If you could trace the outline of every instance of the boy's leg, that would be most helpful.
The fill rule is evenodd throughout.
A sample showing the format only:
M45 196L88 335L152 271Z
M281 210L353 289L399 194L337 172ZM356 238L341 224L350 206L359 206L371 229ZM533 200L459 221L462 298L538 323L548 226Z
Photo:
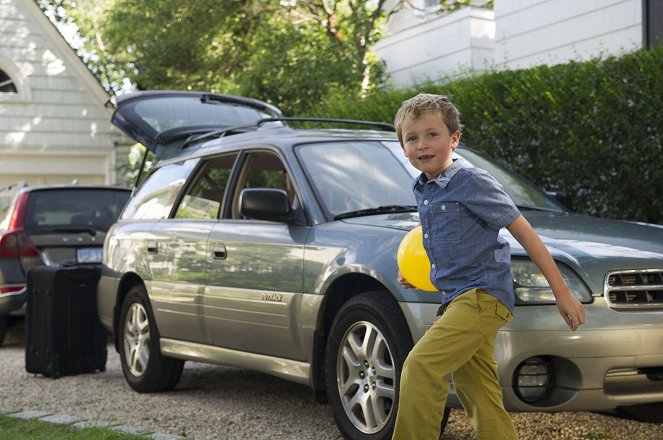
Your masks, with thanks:
M513 318L506 308L497 300L485 292L479 291L478 298L482 331L485 337L485 342L468 362L452 373L456 393L464 408L472 425L477 432L479 440L513 440L518 438L510 416L504 408L501 389L498 378L497 365L494 359L494 340L498 330Z
M406 359L401 376L399 405L393 439L398 440L438 440L440 432L440 427L450 383L443 377L466 363L485 342L485 336L481 333L476 291L472 290L461 295L452 302L444 313L416 344Z

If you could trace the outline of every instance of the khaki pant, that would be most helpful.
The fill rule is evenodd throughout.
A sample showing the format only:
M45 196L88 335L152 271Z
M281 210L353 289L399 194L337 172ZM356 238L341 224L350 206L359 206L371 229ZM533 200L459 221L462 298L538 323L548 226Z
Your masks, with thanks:
M498 330L512 319L511 312L494 297L479 289L473 289L459 296L450 303L443 314L416 344L405 361L400 383L400 399L393 440L439 440L440 427L450 386L444 376L451 373L456 392L480 440L514 439L518 438L510 416L504 409L494 356L494 341Z

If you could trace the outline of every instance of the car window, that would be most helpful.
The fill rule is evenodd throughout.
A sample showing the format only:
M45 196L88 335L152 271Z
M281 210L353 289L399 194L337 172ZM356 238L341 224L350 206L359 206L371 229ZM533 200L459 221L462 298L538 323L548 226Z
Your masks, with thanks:
M200 219L217 219L222 205L225 192L231 171L237 155L231 155L211 159L205 163L186 192L175 213L175 218Z
M173 96L171 97L160 97L156 99L147 99L137 102L133 111L148 125L157 132L162 132L170 129L189 126L236 126L254 122L263 118L275 116L262 110L245 105L214 101L205 101L196 96Z
M235 192L233 199L232 210L232 219L242 218L239 212L239 196L242 189L249 188L268 188L283 189L288 195L292 206L295 199L295 193L294 186L283 163L279 157L272 153L268 152L257 152L248 155L242 169Z
M177 196L184 184L187 178L197 163L199 159L192 159L186 161L168 164L158 168L144 181L134 196L129 202L122 215L122 219L160 219L167 218L171 210Z
M563 210L559 203L548 197L538 188L520 176L495 162L487 159L472 151L465 149L459 149L459 153L474 166L485 170L503 185L505 191L519 208L533 208L557 210Z
M389 148L378 142L356 142L336 142L302 145L297 148L296 152L306 172L308 179L315 190L321 202L332 215L389 205L417 205L412 190L413 178Z
M115 222L130 196L130 191L89 188L80 188L65 189L59 188L57 189L37 190L31 191L27 202L24 226L25 231L29 234L49 233L68 229L85 227L105 231Z

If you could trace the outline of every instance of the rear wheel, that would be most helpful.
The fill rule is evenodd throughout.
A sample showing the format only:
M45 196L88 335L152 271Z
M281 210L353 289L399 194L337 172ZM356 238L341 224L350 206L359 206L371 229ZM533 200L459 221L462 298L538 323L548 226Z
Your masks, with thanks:
M123 372L128 384L135 390L139 392L155 392L173 389L181 377L184 361L164 356L160 353L159 342L159 335L152 310L144 286L134 286L129 292L122 305L119 330L120 342L120 354Z
M386 292L368 292L352 298L338 312L330 330L326 354L326 380L327 394L337 425L346 438L356 440L391 439L395 421L399 381L403 363L413 344L409 329L396 301ZM443 428L449 413L447 408L443 422Z

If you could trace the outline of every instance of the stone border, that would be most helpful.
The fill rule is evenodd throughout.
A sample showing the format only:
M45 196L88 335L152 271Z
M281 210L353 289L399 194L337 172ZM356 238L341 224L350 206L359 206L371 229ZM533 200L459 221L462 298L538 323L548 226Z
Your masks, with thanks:
M0 414L7 415L14 418L28 420L32 419L54 424L70 425L81 429L95 427L107 428L119 432L133 435L143 438L149 438L155 440L180 440L185 438L178 436L169 434L154 432L144 428L128 425L124 425L107 421L99 420L84 420L80 418L64 414L56 414L40 411L25 410L21 411L11 410L0 407Z

